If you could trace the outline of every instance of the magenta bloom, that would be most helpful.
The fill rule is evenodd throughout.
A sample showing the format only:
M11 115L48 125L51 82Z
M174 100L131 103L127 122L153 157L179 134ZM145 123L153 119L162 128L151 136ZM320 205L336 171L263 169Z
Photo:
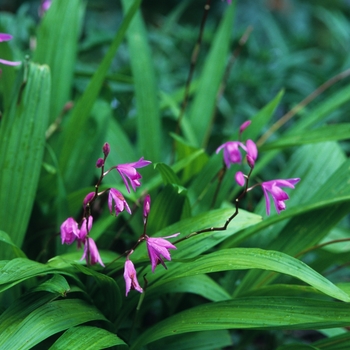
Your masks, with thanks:
M131 211L128 205L128 204L122 194L117 190L113 188L112 187L109 191L108 202L109 209L112 215L113 213L113 200L115 204L114 206L114 210L116 217L120 213L125 209L131 215Z
M131 163L122 164L118 165L115 167L121 176L123 180L127 190L130 194L130 190L129 185L127 179L129 180L132 187L135 192L137 187L141 185L139 180L143 177L136 171L136 168L139 168L144 167L150 164L151 162L143 159L143 156L139 161Z
M83 205L84 209L85 209L88 203L92 200L95 195L95 192L91 192L89 193L85 196L85 197L83 201Z
M250 168L253 168L255 164L255 160L257 159L258 153L257 147L255 143L251 140L247 140L246 142L247 154L247 161Z
M237 171L239 172L236 172L235 177L236 183L240 186L244 186L245 184L245 179L244 175L241 171Z
M178 236L181 233L177 233L177 234L172 235L162 238L151 238L147 236L146 237L146 241L148 252L152 267L152 271L153 273L155 269L158 264L162 264L166 269L166 266L163 260L163 258L164 258L170 261L172 259L168 250L171 249L177 249L174 245L167 241L165 238L169 238Z
M95 242L92 238L89 237L85 240L84 253L81 259L81 260L86 259L88 262L88 258L90 260L90 264L93 265L97 263L104 267L105 266L102 261Z
M240 135L251 123L251 121L249 120L245 122L240 126L239 131Z
M270 215L270 202L269 193L270 193L274 202L277 213L279 214L281 210L285 210L286 206L284 201L290 198L287 193L283 191L280 187L296 188L293 186L301 180L298 178L294 178L292 179L281 179L264 182L261 184L264 194L266 202L266 209L267 215Z
M70 217L61 224L60 229L62 244L72 244L79 236L79 231L77 222L72 218Z
M143 293L143 289L140 286L138 282L135 268L132 262L128 258L125 263L124 270L124 276L126 287L126 297L131 289L132 289L136 290L141 293Z
M80 248L80 243L85 241L86 237L91 230L93 221L93 217L90 215L87 221L85 217L84 218L82 222L78 237L78 245Z
M239 148L240 146L243 150L247 151L247 150L246 146L242 143L238 141L228 141L217 148L216 153L218 154L222 148L223 150L224 148L224 161L226 165L227 168L229 168L231 164L238 163L240 164L242 161L242 156L240 151Z
M0 42L7 41L11 40L12 39L12 35L4 33L0 33ZM9 61L2 59L0 59L0 63L7 65L14 66L20 65L21 63L22 62L17 62Z

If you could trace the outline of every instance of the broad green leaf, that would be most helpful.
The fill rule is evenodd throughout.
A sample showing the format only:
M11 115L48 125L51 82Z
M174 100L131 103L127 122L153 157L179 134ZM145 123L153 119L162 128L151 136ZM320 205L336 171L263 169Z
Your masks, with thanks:
M154 62L152 57L151 48L149 47L146 29L139 10L135 15L128 29L127 34L128 47L130 55L130 60L134 81L137 115L137 132L139 148L142 152L146 159L150 159L153 161L159 161L161 157L162 144L161 137L161 125L155 77ZM125 12L130 9L131 3L129 0L123 0L122 3Z
M264 250L256 248L231 248L217 251L186 262L176 264L164 274L163 278L159 283L176 278L220 271L248 269L260 269L277 272L295 277L307 283L325 294L343 301L350 302L350 296L342 290L337 287L327 279L312 269L303 262L281 252L268 250Z
M302 131L297 134L288 135L280 137L278 140L267 144L261 147L261 150L264 151L277 148L281 149L294 146L299 146L303 144L314 143L329 141L336 141L341 140L350 139L350 123L341 123L339 124L323 126L319 128L312 130Z
M84 266L75 264L75 268L86 275L93 277L96 283L95 288L94 286L90 292L90 295L94 295L94 302L104 313L109 320L114 321L120 308L121 304L121 294L118 286L114 279L106 275L93 270L88 268ZM108 300L108 303L105 301Z
M14 254L16 257L20 257L24 258L26 257L25 253L14 244L8 234L3 231L0 230L0 242L4 243L11 246Z
M183 209L185 205L188 200L187 195L187 191L183 187L175 185L167 184L155 198L151 205L151 210L147 227L148 232L157 232L163 228L175 223L179 221L182 216Z
M157 169L160 173L162 177L164 185L165 184L172 184L181 185L181 183L178 177L173 170L173 169L164 163L156 163L155 165L155 169Z
M195 134L195 140L188 140L195 146L205 146L211 130L218 91L224 75L231 37L233 22L235 11L235 2L228 7L214 36L209 54L207 55L200 79L200 83L188 115Z
M213 301L219 301L231 299L231 296L218 284L208 276L204 274L202 275L198 274L185 277L180 277L175 279L171 279L161 284L161 288L157 285L153 285L148 288L146 293L145 300L151 299L157 296L168 293L191 293L199 295L208 300Z
M45 133L48 123L51 81L48 67L30 63L23 68L28 74L27 78L17 89L17 93L11 103L11 108L3 117L0 132L0 201L5 204L0 211L0 229L8 233L13 243L20 248L22 244L33 205L41 168L45 142Z
M349 332L344 333L346 334L342 334L324 339L323 339L312 344L313 345L318 349L327 350L345 350L350 348L350 336Z
M82 21L84 13L84 4L82 0L61 0L52 2L49 10L41 20L37 35L37 45L34 54L33 61L43 64L47 64L50 68L52 76L52 81L50 117L50 122L54 121L62 111L66 103L71 100L71 92L74 74L74 68L76 63L77 49L77 45L82 25Z
M111 63L119 46L123 40L127 29L142 0L135 0L129 10L120 26L118 31L115 36L111 45L102 62L92 78L85 92L76 104L73 110L68 124L63 134L63 143L60 156L60 166L64 175L69 169L75 168L75 164L71 160L71 151L74 150L77 143L80 138L83 137L82 131L90 115L91 110L96 99L101 89ZM80 131L80 135L76 133Z
M206 304L181 312L158 323L139 336L130 349L138 349L144 345L165 337L190 332L226 329L267 329L271 330L282 329L292 330L293 329L326 328L347 326L350 321L350 304L299 298L275 297L252 297L250 298L241 298L233 300Z
M233 345L231 337L228 331L224 330L220 330L216 331L211 331L192 333L182 334L177 336L164 338L156 342L149 345L148 348L151 350L163 349L172 350L214 350L229 347Z
M17 325L11 329L3 332L0 341L0 345L1 349L14 349L23 350L30 349L35 345L46 339L52 335L80 324L97 320L106 321L103 315L95 308L79 299L71 300L59 300L50 302L41 306L34 310Z
M50 279L42 283L34 289L36 290L34 291L44 291L52 293L58 293L63 297L65 297L68 291L69 292L70 291L70 287L66 279L62 276L58 274L56 274Z
M126 348L126 344L119 338L114 334L104 329L90 326L76 326L68 329L48 350L58 350L77 349L92 350L108 348L113 346L122 345Z

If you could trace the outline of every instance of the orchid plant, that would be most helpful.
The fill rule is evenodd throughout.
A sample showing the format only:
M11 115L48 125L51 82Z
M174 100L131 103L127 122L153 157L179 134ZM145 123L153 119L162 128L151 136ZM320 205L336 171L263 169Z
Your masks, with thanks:
M327 122L343 112L350 95L346 86L315 106L309 106L301 119L289 120L309 103L312 95L276 123L271 121L279 116L278 105L285 107L282 90L260 110L246 118L239 113L231 113L228 105L240 104L243 97L225 98L228 89L238 82L230 80L230 71L235 72L239 53L252 33L248 30L233 42L231 35L237 1L203 0L202 20L198 33L189 35L188 42L193 42L193 52L188 54L188 77L157 85L156 78L163 79L165 56L160 61L156 38L167 44L175 37L179 40L182 31L147 27L140 11L141 0L122 0L123 19L109 46L104 46L109 35L99 38L98 30L83 25L85 5L82 0L41 1L36 17L37 27L30 30L29 58L19 62L11 60L22 52L22 48L8 45L13 35L25 31L17 17L0 23L8 23L0 35L2 74L0 140L0 256L0 349L200 349L257 348L261 339L280 349L331 349L334 344L349 348L350 286L348 282L348 206L350 201L349 162L346 146L338 141L350 138L348 123ZM221 14L215 31L209 34L206 24L216 6ZM105 54L86 66L97 45ZM112 67L127 59L129 67L116 74ZM180 2L171 19L177 18L190 2ZM311 329L314 337L305 344L303 332ZM340 80L337 76L316 93ZM183 71L174 63L171 72ZM288 128L280 128L288 120ZM231 45L236 48L230 57Z

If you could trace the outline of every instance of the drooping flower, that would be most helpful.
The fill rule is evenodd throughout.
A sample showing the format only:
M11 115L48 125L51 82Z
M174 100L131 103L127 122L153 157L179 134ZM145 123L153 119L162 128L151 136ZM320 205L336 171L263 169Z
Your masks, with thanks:
M247 161L250 168L254 168L255 162L256 158L257 160L258 152L257 147L255 143L251 140L248 139L246 142L247 154Z
M126 286L126 297L131 289L132 289L136 290L141 293L143 293L143 290L139 284L138 279L137 281L137 276L135 268L131 260L127 259L125 263L124 270L124 278Z
M0 33L0 42L8 41L12 39L12 35L5 33ZM7 65L14 66L20 65L23 62L18 62L3 60L5 59L0 59L0 63Z
M135 192L137 187L141 185L139 180L143 177L136 171L136 168L139 168L144 167L150 164L151 162L143 159L143 156L139 161L131 163L127 163L118 165L115 167L121 176L123 180L127 190L130 194L130 190L129 185L127 179L129 180L132 187Z
M245 178L243 173L241 171L237 171L239 172L236 172L235 177L236 183L240 186L244 186L245 182Z
M115 213L116 217L120 213L125 209L130 215L132 213L131 212L130 208L123 195L117 190L113 188L112 187L109 191L108 202L109 209L111 213L111 214ZM113 210L113 202L115 203L114 208Z
M88 219L88 220L84 217L83 221L82 222L81 227L79 231L78 240L78 245L80 248L80 243L84 242L86 238L86 237L91 230L93 222L93 217L90 215Z
M88 262L88 258L90 263L92 265L93 265L97 263L104 267L105 266L103 263L99 253L98 249L94 240L90 237L89 237L85 240L84 245L84 253L81 259L81 260L86 259Z
M178 236L181 233L177 233L166 237L153 238L146 235L145 238L147 246L148 254L151 262L152 268L153 273L158 264L162 264L166 268L167 268L163 260L163 257L169 261L172 259L168 250L171 249L178 249L165 238L170 238Z
M247 150L246 146L242 143L238 141L228 141L217 148L216 152L217 154L222 150L220 149L224 149L224 161L226 165L227 168L229 168L231 164L238 163L240 164L242 161L242 156L240 151L239 148L240 146L243 150L247 151Z
M61 224L60 229L62 244L72 244L79 236L79 231L77 222L72 218L71 217L67 219Z
M281 179L264 182L261 184L264 194L266 202L266 211L267 215L270 215L270 202L269 193L270 193L274 202L277 213L279 214L281 210L285 210L286 206L284 201L290 198L287 193L283 191L280 187L296 188L293 186L301 180L298 178L294 178L292 179Z

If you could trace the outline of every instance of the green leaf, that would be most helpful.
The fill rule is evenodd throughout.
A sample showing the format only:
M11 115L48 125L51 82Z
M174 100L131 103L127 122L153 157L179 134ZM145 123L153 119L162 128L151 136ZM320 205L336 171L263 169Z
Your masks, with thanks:
M211 350L220 349L232 346L232 340L230 335L228 331L224 330L220 330L216 331L209 331L203 332L182 334L180 335L168 338L168 337L154 343L150 344L148 348L151 350L163 349L172 350Z
M126 344L119 338L114 334L104 329L90 326L76 326L68 329L48 350L57 350L78 349L91 350L108 348L113 346L124 345L126 348Z
M254 140L258 137L269 122L273 116L275 111L281 100L284 95L284 90L282 90L275 96L276 97L272 100L265 106L252 118L252 122L250 126L245 130L243 135L245 139L250 139Z
M58 274L56 274L50 279L42 283L34 289L36 290L34 291L44 291L52 293L59 294L63 297L65 297L68 291L69 292L70 291L70 287L66 279L62 276Z
M81 30L84 11L83 1L79 0L61 0L59 1L54 1L45 15L41 20L37 35L37 44L33 59L33 61L43 64L47 64L50 68L52 76L52 83L50 117L50 122L54 121L62 111L66 103L71 100L71 91L73 83L74 69L76 63L77 49L77 44Z
M211 49L207 57L201 74L200 83L191 107L189 114L189 119L192 125L195 135L195 139L188 139L195 146L199 146L203 147L207 142L213 121L214 112L219 89L224 73L228 54L235 11L235 1L227 9L212 41ZM191 135L185 135L188 137Z
M104 274L102 274L92 269L90 269L84 266L75 264L75 268L86 275L93 277L96 283L96 287L92 289L94 293L90 292L90 294L94 294L94 301L97 306L101 309L109 320L114 321L117 315L122 303L121 294L118 286L114 279ZM105 301L108 300L108 303Z
M323 126L317 129L311 130L302 131L297 134L293 135L289 135L283 136L278 140L274 142L269 143L261 147L261 151L264 151L277 148L281 149L294 146L299 146L303 144L314 143L329 141L336 141L348 139L350 138L350 123L341 123L339 124Z
M35 345L46 339L52 335L80 324L97 320L106 321L104 317L97 309L78 299L72 300L61 300L50 302L41 306L34 310L17 325L11 329L3 332L0 341L0 347L3 349L14 349L23 350L30 349Z
M102 62L92 78L84 94L78 101L73 110L68 124L63 134L63 143L59 160L62 173L65 174L70 169L75 168L74 161L71 160L71 151L74 150L76 145L83 136L83 132L84 126L89 118L92 107L101 89L111 63L119 46L123 40L127 29L142 0L135 0L129 10L120 26L118 31L115 36L111 45Z
M172 184L181 185L181 183L178 177L175 173L173 169L164 163L156 163L155 165L155 169L157 169L160 173L162 177L164 185L165 184Z
M295 277L305 282L327 295L340 300L350 302L350 296L342 290L337 287L327 279L315 271L303 262L283 253L276 251L257 249L259 248L233 248L217 251L197 258L193 261L184 262L172 267L167 272L159 283L176 278L220 271L252 269L260 269L277 272Z
M279 329L298 329L342 327L348 325L350 321L350 305L348 304L299 298L267 297L256 297L254 298L241 298L234 300L206 304L181 312L158 323L139 336L130 349L138 349L147 344L165 337L190 332L214 330L227 329L268 329L272 330Z
M14 244L8 234L2 231L0 231L0 242L6 243L7 244L11 246L15 256L17 257L21 257L25 258L26 257L25 253Z
M23 69L28 71L28 76L21 86L17 86L18 92L12 102L10 110L4 116L1 124L0 135L0 202L5 204L0 211L0 229L8 233L12 241L16 246L21 247L32 209L40 173L45 143L45 133L48 123L51 81L48 67L31 63Z
M135 15L131 23L127 32L128 47L130 55L130 60L134 81L137 115L137 132L139 148L142 152L146 159L152 159L152 161L159 161L161 157L162 144L161 141L161 124L160 115L155 77L154 63L151 50L149 46L146 29L139 10ZM123 0L122 2L125 13L130 7L130 0Z
M345 350L350 348L350 335L347 331L345 334L342 334L324 339L323 339L312 344L313 345L317 348L319 349L326 350Z

